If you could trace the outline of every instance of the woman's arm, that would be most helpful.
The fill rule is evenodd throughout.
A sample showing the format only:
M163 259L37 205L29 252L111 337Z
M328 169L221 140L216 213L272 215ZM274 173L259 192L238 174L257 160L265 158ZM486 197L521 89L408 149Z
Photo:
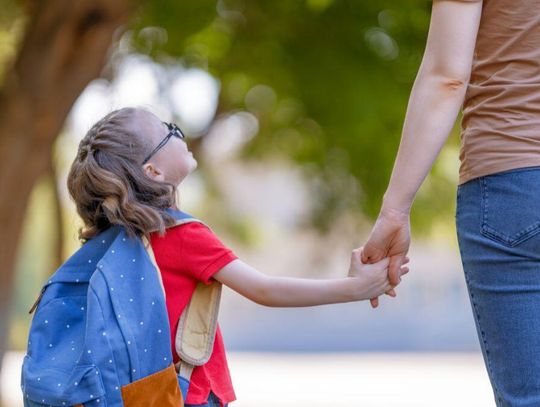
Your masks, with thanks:
M424 56L410 96L399 149L389 184L383 200L381 211L368 241L364 247L362 258L364 262L373 262L390 256L389 276L391 283L396 286L399 282L399 269L409 247L409 213L415 196L449 135L454 124L465 94L470 75L477 33L479 26L482 8L482 1L470 2L434 0L429 32Z
M473 56L482 8L482 1L472 2L446 1L434 0L433 9L425 53L411 93L403 128L402 139L392 175L384 198L383 209L392 209L408 213L418 189L428 173L451 131L462 103L470 76Z
M214 275L214 278L249 299L259 304L272 307L302 307L362 300L370 298L374 295L380 295L392 288L388 282L387 273L388 259L369 265L360 264L360 250L352 252L350 277L335 279L320 280L284 277L272 277L264 274L239 260L230 263ZM406 267L403 273L407 272Z

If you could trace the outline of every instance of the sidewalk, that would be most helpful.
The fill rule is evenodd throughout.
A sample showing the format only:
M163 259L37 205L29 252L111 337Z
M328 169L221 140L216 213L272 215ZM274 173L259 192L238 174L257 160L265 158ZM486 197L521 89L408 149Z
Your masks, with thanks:
M493 407L494 403L489 384L480 355L463 353L376 353L322 354L244 353L232 352L228 358L238 399L231 407L368 407L456 407ZM1 384L4 397L3 407L22 407L19 386L20 370L23 354L11 352L6 355L2 372Z

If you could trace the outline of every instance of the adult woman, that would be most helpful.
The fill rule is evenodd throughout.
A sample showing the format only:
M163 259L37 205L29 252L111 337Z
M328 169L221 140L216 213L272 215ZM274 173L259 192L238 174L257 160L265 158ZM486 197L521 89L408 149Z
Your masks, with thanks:
M414 197L450 132L460 107L463 102L461 161L456 214L458 237L465 275L483 355L498 406L540 406L540 29L540 0L473 0L467 1L435 0L425 54L412 90L404 125L401 144L379 216L364 249L364 261L376 261L389 253L391 257L391 282L399 283L399 266L409 247L409 213Z

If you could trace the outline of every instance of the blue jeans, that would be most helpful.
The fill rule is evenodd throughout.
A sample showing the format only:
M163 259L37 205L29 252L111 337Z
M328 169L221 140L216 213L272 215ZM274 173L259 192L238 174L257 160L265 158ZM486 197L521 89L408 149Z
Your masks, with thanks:
M208 402L205 404L199 404L195 405L191 404L185 404L185 406L183 407L220 407L221 405L219 400L212 391L208 398ZM227 407L227 404L225 404L224 407Z
M493 389L497 406L529 407L540 406L540 166L503 172L474 179L458 187L456 220L459 245L467 285L479 339L485 363Z

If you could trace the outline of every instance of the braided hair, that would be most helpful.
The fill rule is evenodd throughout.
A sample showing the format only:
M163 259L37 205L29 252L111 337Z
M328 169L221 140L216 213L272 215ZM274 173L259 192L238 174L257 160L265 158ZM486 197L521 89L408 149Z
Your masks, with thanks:
M84 243L112 225L120 225L126 228L127 234L133 237L144 235L148 237L151 231L159 231L160 235L164 235L166 227L173 225L174 219L164 210L176 204L176 186L171 183L154 181L144 173L141 162L151 149L151 138L147 137L131 124L136 114L142 112L152 114L140 108L123 108L109 113L94 125L80 142L77 154L69 171L67 183L69 192L76 205L77 212L85 225L79 229L79 239Z

